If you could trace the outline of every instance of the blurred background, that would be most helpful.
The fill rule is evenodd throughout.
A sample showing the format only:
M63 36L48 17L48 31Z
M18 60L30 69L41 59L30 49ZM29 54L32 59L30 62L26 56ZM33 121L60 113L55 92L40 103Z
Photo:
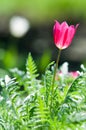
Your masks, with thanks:
M21 69L25 69L25 64L29 51L32 55L35 61L38 66L38 71L40 72L44 72L44 70L48 63L53 60L57 60L56 59L58 53L58 49L55 46L53 40L53 33L52 31L54 23L54 20L58 20L60 22L67 21L69 25L72 24L76 25L78 23L80 24L70 47L62 51L60 62L60 64L61 64L66 61L70 62L69 63L69 69L71 70L75 70L80 69L80 64L86 64L86 1L84 0L32 0L0 0L0 69L0 73L2 73L2 69L8 70L8 69L16 67L16 66Z

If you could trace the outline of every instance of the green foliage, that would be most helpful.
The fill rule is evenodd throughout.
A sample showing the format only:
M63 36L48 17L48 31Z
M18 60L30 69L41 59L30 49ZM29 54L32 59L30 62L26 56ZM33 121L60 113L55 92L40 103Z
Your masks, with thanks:
M53 96L52 93L52 82L53 78L54 62L52 62L46 67L44 75L40 78L39 79L37 72L37 68L31 54L29 54L27 59L26 66L26 70L25 72L20 70L16 68L10 70L10 76L6 75L5 76L0 78L0 130L77 130L85 130L86 128L86 69L82 67L82 71L78 77L79 78L74 79L73 77L68 74L64 75L64 74L60 75L59 71L55 79L54 90ZM51 97L53 97L52 100L52 109L51 106Z

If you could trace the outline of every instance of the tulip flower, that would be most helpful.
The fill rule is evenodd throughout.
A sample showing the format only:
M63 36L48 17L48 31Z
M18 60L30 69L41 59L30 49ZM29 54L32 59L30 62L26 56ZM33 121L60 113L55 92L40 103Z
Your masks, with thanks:
M69 26L65 21L60 24L58 21L55 21L54 27L53 28L54 42L57 48L59 48L61 50L66 48L70 45L75 34L77 28L79 24L75 25L77 26L71 25Z

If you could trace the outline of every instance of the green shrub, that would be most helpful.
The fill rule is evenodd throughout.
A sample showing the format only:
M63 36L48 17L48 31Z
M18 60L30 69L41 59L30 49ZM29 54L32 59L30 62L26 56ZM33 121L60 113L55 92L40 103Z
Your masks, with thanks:
M83 70L77 78L74 78L68 74L62 75L60 75L60 71L58 74L55 80L53 95L52 94L52 87L53 73L54 62L50 63L47 67L44 74L41 77L37 72L37 68L35 64L31 55L30 53L29 55L26 64L26 71L21 71L16 68L15 69L11 69L10 72L9 77L7 74L3 79L1 76L0 81L0 130L85 130L86 128L86 69L84 68ZM51 103L51 99L52 101L52 106Z

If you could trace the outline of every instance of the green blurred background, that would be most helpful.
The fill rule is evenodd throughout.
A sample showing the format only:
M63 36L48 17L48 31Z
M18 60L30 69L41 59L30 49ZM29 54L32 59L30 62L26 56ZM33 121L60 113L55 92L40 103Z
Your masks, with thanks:
M34 59L35 59L37 66L38 64L38 69L40 72L44 72L44 70L48 63L53 60L57 60L56 59L58 53L58 49L55 46L53 40L53 35L52 31L54 23L54 19L60 21L58 22L67 21L69 25L72 24L76 25L78 23L80 24L73 41L71 45L68 49L62 51L60 62L60 64L61 64L66 61L70 62L69 68L72 70L76 70L80 68L80 64L82 63L86 64L86 13L86 1L84 0L0 0L0 68L7 70L10 68L16 67L16 66L20 68L20 69L24 69L25 67L26 58L27 58L29 52L31 52ZM11 26L11 22L14 17L24 18L28 23L28 26L25 33L21 36L14 35L11 31L10 26Z

